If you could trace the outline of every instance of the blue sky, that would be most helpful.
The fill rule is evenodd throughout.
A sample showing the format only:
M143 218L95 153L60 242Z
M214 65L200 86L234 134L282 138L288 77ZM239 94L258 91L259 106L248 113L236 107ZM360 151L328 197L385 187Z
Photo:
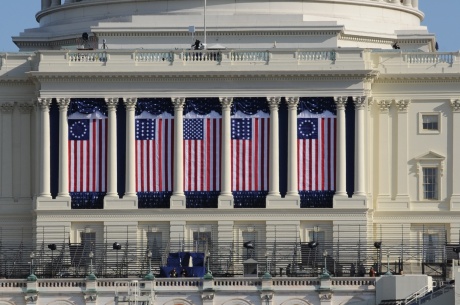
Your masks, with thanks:
M460 50L460 24L458 20L458 16L460 12L460 0L419 0L420 6L426 17L422 24L427 25L431 33L435 33L440 47L440 51L448 52ZM0 19L0 52L12 52L17 51L17 47L11 42L11 36L16 36L25 28L36 27L35 14L40 8L40 0L10 0L12 1L3 0L3 15Z

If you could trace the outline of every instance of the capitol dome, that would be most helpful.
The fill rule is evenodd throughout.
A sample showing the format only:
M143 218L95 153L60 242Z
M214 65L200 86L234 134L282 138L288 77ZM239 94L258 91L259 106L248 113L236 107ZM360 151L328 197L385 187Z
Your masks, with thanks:
M78 48L80 35L87 31L97 47L101 47L104 40L111 49L125 49L146 48L164 49L187 48L195 38L206 41L208 46L217 45L228 48L322 48L353 47L390 49L395 42L405 49L415 49L430 50L434 42L434 36L428 33L426 27L420 25L424 16L418 7L418 0L306 0L272 1L258 0L248 1L208 0L205 13L205 0L156 0L42 0L41 10L36 15L39 27L26 30L12 40L23 50ZM206 23L206 36L203 30Z

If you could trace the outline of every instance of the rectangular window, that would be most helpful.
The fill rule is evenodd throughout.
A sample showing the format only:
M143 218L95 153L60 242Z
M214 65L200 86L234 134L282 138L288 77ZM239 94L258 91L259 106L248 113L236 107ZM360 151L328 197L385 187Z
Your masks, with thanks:
M426 200L438 200L438 168L425 167L424 169L423 167L423 191L424 197L422 197Z
M90 249L95 245L96 239L96 233L94 232L82 232L80 233L81 245L85 246L85 248L89 248Z
M422 115L422 126L423 130L426 130L435 131L439 130L438 125L439 122L438 121L439 116L437 115Z
M152 252L152 258L155 259L161 258L162 248L162 232L147 232L147 237L148 247Z

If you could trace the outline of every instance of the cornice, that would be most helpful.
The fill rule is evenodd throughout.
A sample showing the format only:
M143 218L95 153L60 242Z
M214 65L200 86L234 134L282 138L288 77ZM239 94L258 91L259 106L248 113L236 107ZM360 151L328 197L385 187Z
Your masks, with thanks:
M444 74L438 73L440 74L433 74L421 75L422 74L415 75L405 74L397 75L381 74L377 80L376 78L375 84L388 84L423 83L423 84L428 83L453 83L460 82L460 73Z
M125 219L129 218L135 221L159 221L157 220L167 221L172 219L197 220L208 219L214 221L225 219L226 220L235 220L239 221L244 220L283 220L287 219L292 220L297 220L326 219L333 220L356 219L366 219L368 216L367 209L346 210L326 209L300 209L286 210L250 209L234 209L225 211L216 209L193 209L181 210L159 209L139 209L137 210L121 210L117 211L103 210L82 210L62 211L44 211L36 210L37 215L41 220L46 219L64 219L68 220L79 219L97 220L106 219L110 219L117 220L121 218Z
M56 82L63 82L90 81L94 83L119 82L197 82L204 81L208 82L213 81L240 81L244 78L244 81L306 81L314 82L329 81L340 80L338 81L348 80L358 80L363 81L374 75L372 71L367 70L363 71L348 71L342 72L338 71L334 71L330 73L322 71L289 72L277 71L262 71L258 72L250 71L239 71L236 73L228 71L223 73L212 74L211 72L176 73L138 73L134 72L101 74L88 72L89 73L72 73L74 74L60 73L32 72L33 77L41 82L45 82L49 81Z

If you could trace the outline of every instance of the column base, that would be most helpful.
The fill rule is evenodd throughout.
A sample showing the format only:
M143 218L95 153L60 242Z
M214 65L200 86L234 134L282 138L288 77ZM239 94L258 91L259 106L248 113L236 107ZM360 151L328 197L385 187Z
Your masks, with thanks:
M460 195L452 195L450 199L450 210L453 211L460 211Z
M273 195L268 195L266 198L266 208L269 209L296 209L300 208L300 196L298 195L286 195L283 199L281 196Z
M356 195L351 198L347 198L349 197L347 196L334 195L333 200L333 208L344 209L364 209L368 208L367 204L367 200L368 201L366 196L360 196Z
M185 195L172 195L170 201L170 209L186 209L186 199Z
M377 205L376 210L383 211L406 211L410 210L410 200L409 196L399 196L393 200L388 196L379 196L377 199Z
M233 209L234 207L234 200L233 195L219 195L218 200L218 209Z
M105 196L104 199L104 209L107 210L126 210L137 209L138 207L138 203L137 196L125 196L121 199L117 196Z
M56 199L52 199L52 197L44 197L40 196L36 198L35 205L35 209L38 210L71 210L71 197L57 196Z

